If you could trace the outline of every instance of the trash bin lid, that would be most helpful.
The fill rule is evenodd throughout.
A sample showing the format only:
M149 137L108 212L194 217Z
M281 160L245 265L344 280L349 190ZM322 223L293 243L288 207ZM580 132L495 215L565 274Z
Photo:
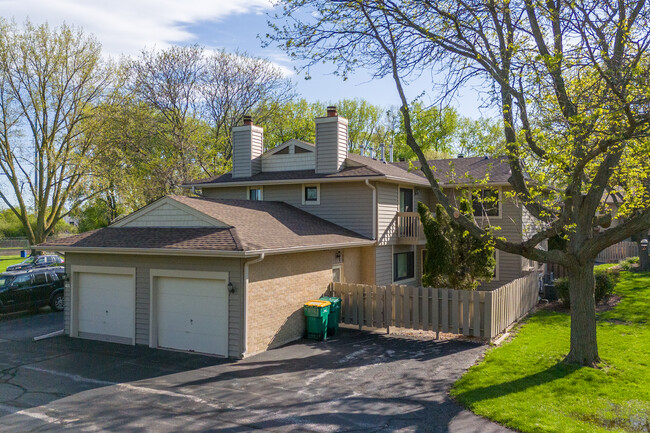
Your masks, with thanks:
M305 306L318 307L325 307L330 305L332 304L328 301L320 300L313 300L309 301L304 304Z

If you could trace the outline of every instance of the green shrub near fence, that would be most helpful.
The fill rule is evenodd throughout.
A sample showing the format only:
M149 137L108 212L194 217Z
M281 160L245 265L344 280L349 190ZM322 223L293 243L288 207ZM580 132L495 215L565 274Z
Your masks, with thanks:
M612 294L616 281L616 274L606 269L594 269L595 287L595 302L597 303L604 299L607 295ZM562 301L565 306L570 307L569 286L568 278L560 278L554 283L557 296Z

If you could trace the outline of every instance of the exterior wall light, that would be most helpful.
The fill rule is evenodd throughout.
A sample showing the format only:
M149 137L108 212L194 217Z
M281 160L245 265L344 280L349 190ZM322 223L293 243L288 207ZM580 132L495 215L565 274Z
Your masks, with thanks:
M229 282L227 286L228 292L232 294L235 292L235 288L232 282Z

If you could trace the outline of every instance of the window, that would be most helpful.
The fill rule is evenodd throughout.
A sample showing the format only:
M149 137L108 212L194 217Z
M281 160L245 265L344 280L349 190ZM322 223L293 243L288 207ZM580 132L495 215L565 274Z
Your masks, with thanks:
M14 279L13 284L19 288L24 288L29 286L31 281L31 275L22 275L17 277Z
M45 264L47 259L44 257L40 257L42 258L38 258L35 263L37 265Z
M302 204L307 205L316 204L320 204L320 189L318 184L314 185L303 185L303 191Z
M33 285L39 285L46 284L47 282L45 273L38 273L33 275L34 279Z
M393 257L393 263L394 271L393 280L396 281L404 280L414 278L414 252L410 251L411 252L395 253Z
M303 153L312 153L312 151L301 147L299 146L295 146L295 152L296 154Z
M262 187L249 187L248 192L248 196L249 200L259 201L263 200L263 192Z
M480 190L472 191L472 203L475 217L500 217L500 197L499 190L495 189L484 189Z
M53 272L49 272L47 273L48 277L48 281L51 282L57 282L59 279L59 277L57 273Z

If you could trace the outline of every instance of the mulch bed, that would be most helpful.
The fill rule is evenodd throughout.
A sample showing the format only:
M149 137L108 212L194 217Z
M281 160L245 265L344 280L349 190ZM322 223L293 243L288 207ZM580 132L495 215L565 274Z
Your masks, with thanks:
M620 302L622 298L616 294L608 295L596 305L596 312L600 313L601 312L608 311L614 308ZM537 310L553 311L565 313L569 313L571 309L567 307L559 300L554 301L546 302L539 302L537 306Z

